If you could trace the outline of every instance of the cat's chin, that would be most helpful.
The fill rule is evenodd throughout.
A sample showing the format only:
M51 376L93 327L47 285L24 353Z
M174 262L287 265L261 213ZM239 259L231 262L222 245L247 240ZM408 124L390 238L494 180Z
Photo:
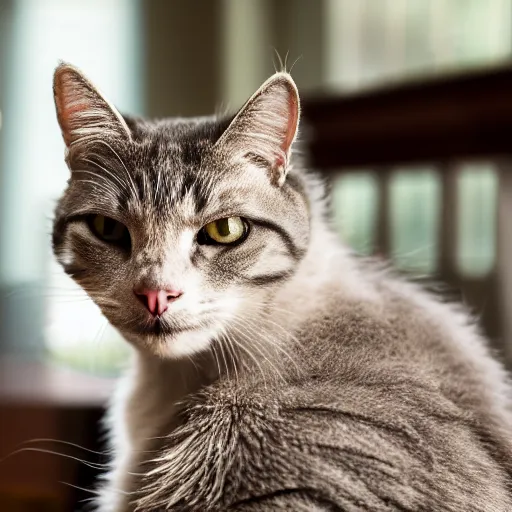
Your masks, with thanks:
M165 359L181 359L205 351L210 347L211 341L215 336L215 331L204 329L188 329L165 334L148 334L133 336L135 335L126 336L131 342L140 347L144 351Z

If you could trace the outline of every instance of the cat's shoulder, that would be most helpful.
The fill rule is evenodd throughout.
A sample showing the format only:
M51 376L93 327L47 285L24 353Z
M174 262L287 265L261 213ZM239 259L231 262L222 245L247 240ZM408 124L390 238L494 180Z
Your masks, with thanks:
M410 510L426 503L437 509L446 501L462 499L467 506L479 502L474 510L484 510L485 500L497 495L496 501L510 504L506 495L503 473L464 425L465 415L459 408L420 381L388 381L387 386L373 386L370 374L365 385L356 379L341 388L322 378L275 383L268 388L256 382L219 382L206 388L183 403L183 423L167 439L165 446L146 475L140 510L281 510L273 500L287 489L296 489L285 499L318 506L335 506L348 509L352 499L359 499L368 510L385 510L386 504L395 503ZM486 498L471 492L463 497L450 497L441 483L446 477L463 484L469 477L474 488L486 493ZM487 493L483 486L490 473L496 484ZM453 464L465 465L464 471L459 472ZM250 508L256 503L266 503L266 507Z

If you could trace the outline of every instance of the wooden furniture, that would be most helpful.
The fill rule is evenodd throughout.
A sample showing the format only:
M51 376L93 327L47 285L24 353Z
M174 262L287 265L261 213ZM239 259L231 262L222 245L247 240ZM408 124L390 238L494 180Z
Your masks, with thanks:
M45 362L31 361L4 356L0 360L0 510L12 512L59 512L78 511L83 501L91 498L91 493L81 489L91 489L98 472L95 464L106 463L107 457L86 450L103 451L100 421L114 382L82 374ZM87 461L90 465L78 461Z

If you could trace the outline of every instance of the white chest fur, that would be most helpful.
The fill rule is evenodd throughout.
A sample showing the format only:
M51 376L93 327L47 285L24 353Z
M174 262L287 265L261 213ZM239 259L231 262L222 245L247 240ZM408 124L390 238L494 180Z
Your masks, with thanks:
M212 367L207 357L201 366L186 360L168 361L137 353L132 364L132 370L120 380L107 417L111 446L113 452L112 469L104 478L104 482L98 500L98 512L127 512L131 510L129 503L135 497L133 486L135 479L143 470L144 463L156 456L152 449L155 439L171 433L178 423L175 415L177 402L185 396L214 378Z

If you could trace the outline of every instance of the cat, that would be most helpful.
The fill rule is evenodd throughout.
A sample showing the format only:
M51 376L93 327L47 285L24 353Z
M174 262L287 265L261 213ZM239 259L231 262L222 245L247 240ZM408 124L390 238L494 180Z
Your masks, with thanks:
M54 98L71 177L54 215L53 249L64 270L86 291L133 348L133 362L114 398L107 418L114 455L111 470L100 482L97 509L103 512L154 511L503 511L512 511L511 391L504 368L491 354L470 317L461 308L450 305L374 263L358 258L339 241L330 225L324 182L309 168L296 140L301 112L298 91L289 73L277 72L260 87L236 115L185 119L147 120L121 115L78 69L63 62L54 73Z

